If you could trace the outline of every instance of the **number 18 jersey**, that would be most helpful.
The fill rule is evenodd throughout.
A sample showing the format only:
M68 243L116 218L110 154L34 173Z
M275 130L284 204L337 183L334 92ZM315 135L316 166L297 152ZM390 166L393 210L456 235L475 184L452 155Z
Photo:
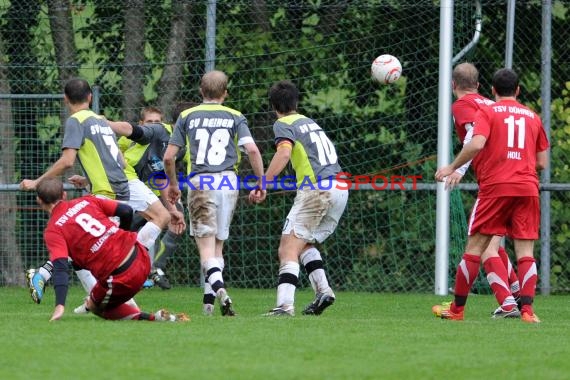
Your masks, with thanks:
M291 141L293 145L291 157L291 162L296 174L296 181L298 187L310 180L313 185L321 180L336 176L341 171L336 150L333 144L322 129L316 122L309 118L300 114L293 114L280 118L275 122L273 127L276 143L284 139Z
M169 144L183 147L188 146L190 158L188 173L217 173L228 170L237 171L240 159L239 146L254 142L248 127L246 118L238 111L220 104L205 103L186 110L181 113L175 125Z

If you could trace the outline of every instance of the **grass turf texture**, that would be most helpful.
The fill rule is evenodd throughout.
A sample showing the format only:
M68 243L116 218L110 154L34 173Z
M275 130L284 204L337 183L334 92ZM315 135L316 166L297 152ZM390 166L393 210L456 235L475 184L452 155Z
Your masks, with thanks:
M493 296L474 295L469 298L465 322L439 320L431 314L431 305L451 298L431 295L375 294L367 293L337 293L337 302L319 317L301 315L301 310L312 298L312 294L305 290L297 292L297 317L269 318L260 316L274 305L274 290L230 290L238 316L234 318L220 317L218 307L213 317L201 316L201 288L152 289L142 291L136 300L144 310L153 311L162 308L190 313L192 321L188 323L155 323L143 321L105 321L92 315L74 315L72 309L82 302L83 290L74 286L70 291L66 313L61 321L49 323L53 305L53 289L49 287L41 305L33 304L25 288L0 288L0 379L280 379L482 379L487 378L530 379L566 379L570 372L569 322L570 296L537 297L535 308L542 321L539 325L524 324L519 320L491 320L490 314L496 306Z

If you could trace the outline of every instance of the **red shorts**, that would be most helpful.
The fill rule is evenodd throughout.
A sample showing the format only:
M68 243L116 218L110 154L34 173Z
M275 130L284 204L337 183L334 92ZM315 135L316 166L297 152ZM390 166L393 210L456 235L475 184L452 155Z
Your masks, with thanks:
M150 272L151 266L149 257L146 248L137 241L135 244L135 249L132 255L136 255L128 267L119 273L112 274L106 279L99 280L91 291L90 297L95 304L100 305L102 310L111 309L133 298L141 289Z
M515 239L521 239L536 240L539 236L540 214L540 203L538 197L528 196L505 196L507 197L489 198L477 198L472 210L469 222L468 231L469 236L478 233L486 235L497 235L502 236L506 235Z

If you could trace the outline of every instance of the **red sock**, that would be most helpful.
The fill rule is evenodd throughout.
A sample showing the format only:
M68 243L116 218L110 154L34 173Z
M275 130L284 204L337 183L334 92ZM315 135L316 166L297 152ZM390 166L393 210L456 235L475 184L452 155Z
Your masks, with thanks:
M520 295L521 297L522 308L521 312L525 312L533 314L532 305L536 290L537 278L538 280L536 261L533 257L524 257L518 260L518 267L519 281L521 285Z
M466 253L464 253L461 261L458 266L456 271L455 286L454 292L455 296L454 302L451 306L451 312L456 313L461 312L464 308L468 294L478 275L481 261L479 256Z
M519 281L516 273L513 267L508 255L504 247L500 246L498 252L498 254L506 269L507 269L508 281L511 291L514 297L519 297L520 290Z
M126 304L122 304L114 308L106 310L101 314L103 318L111 320L132 319L136 320L139 319L140 313L140 309Z
M512 297L512 304L515 305L513 296L512 296L508 282L507 269L499 257L489 257L484 263L484 268L487 275L487 279L496 298L500 306L501 304L502 306L507 297Z

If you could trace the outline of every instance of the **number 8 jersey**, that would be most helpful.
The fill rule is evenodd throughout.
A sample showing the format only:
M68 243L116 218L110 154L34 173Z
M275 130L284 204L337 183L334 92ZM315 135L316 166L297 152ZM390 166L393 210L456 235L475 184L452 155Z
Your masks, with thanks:
M273 127L276 144L283 139L289 140L293 145L291 156L291 162L296 174L297 187L300 187L304 182L305 186L309 180L313 185L321 180L336 176L341 170L335 148L333 144L322 129L316 122L309 118L300 114L293 114L280 118L275 122Z
M114 271L130 252L137 240L137 233L123 230L117 227L109 217L115 215L118 203L110 200L89 195L71 200L58 202L52 210L44 235L44 240L52 261L70 257L78 267L90 270L97 279L105 279Z
M190 158L188 173L217 173L228 170L237 171L241 155L238 147L248 143L254 143L245 118L239 111L216 103L205 103L186 110L181 113L176 123L169 143L183 148L188 140L188 146Z

